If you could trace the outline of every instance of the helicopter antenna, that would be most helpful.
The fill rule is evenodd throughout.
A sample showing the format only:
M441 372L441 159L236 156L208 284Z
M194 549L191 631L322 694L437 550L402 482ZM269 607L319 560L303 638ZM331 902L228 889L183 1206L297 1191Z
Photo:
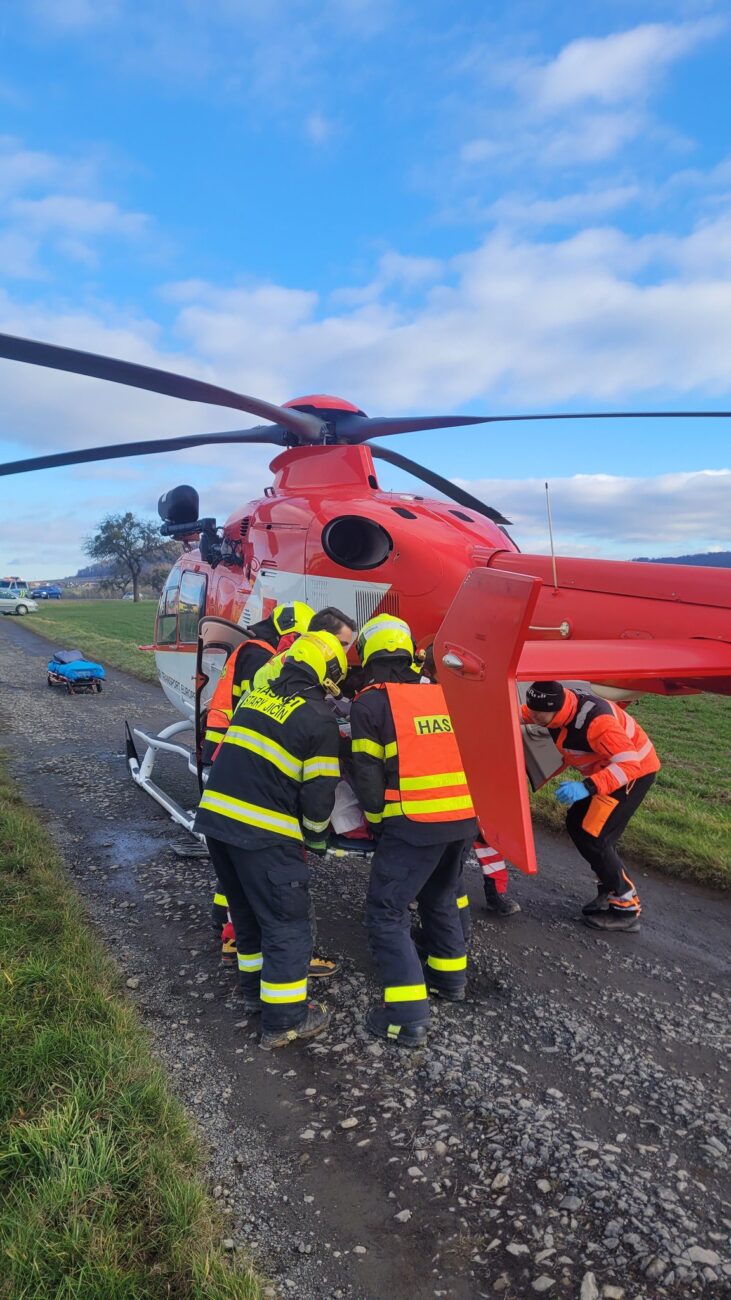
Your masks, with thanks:
M552 524L552 519L550 502L549 485L547 481L545 482L546 502L547 514L551 554L553 578L554 589L558 590L556 559Z

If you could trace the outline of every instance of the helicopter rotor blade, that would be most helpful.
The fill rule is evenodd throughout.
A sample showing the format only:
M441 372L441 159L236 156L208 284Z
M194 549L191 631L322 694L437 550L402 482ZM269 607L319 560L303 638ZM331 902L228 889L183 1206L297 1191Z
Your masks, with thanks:
M0 358L87 376L190 401L240 410L283 426L303 442L319 442L323 435L323 423L317 416L291 408L286 408L189 377L147 366L61 346L0 333Z
M497 525L509 525L511 521L506 518L498 511L478 499L435 472L404 456L385 448L370 446L372 456L385 461L408 472L444 494L448 498L465 507L488 518Z
M266 444L287 445L288 432L274 425L262 425L246 430L187 436L109 445L51 454L0 464L0 477L50 468L153 454L161 452L179 451L192 447L211 445Z
M379 417L368 417L349 413L336 421L336 435L338 439L351 443L361 443L376 437L384 437L397 434L472 425L487 422L494 417L470 416Z
M601 420L635 418L663 419L682 418L731 418L731 411L697 411L634 411L600 412L539 413L476 416L374 417L359 416L351 413L337 420L336 431L338 440L350 443L359 443L398 434L489 423L597 419Z

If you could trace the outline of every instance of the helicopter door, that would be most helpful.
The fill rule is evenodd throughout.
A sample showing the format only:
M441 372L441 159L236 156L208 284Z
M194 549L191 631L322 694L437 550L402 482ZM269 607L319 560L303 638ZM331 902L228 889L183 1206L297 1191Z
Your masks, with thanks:
M195 718L196 758L200 785L202 790L201 759L205 714L223 669L232 652L244 641L250 638L243 627L217 616L206 616L201 619L198 628L195 686Z
M448 611L435 641L435 660L439 678L451 714L474 804L485 838L518 868L531 875L537 870L516 686L518 663L541 586L540 580L526 575L502 573L496 570L476 569L469 573ZM541 785L547 754L534 767L533 774Z

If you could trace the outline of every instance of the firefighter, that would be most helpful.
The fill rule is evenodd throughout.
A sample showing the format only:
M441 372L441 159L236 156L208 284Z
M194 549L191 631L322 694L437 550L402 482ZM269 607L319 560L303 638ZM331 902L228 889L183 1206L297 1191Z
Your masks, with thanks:
M301 601L276 606L268 617L246 629L248 637L229 655L208 706L201 757L204 768L209 767L231 721L233 713L242 694L249 690L254 674L271 659L285 638L287 647L291 642L291 637L307 629L314 611ZM214 895L212 910L212 929L221 936L221 954L224 962L235 960L235 941L227 907L225 892L219 885Z
M501 853L489 845L480 831L472 847L481 870L486 909L502 917L521 913L520 905L508 896L508 869ZM466 942L471 935L471 917L463 864L463 868L458 886L457 902ZM429 645L424 654L420 679L422 683L437 682L437 676L433 645Z
M370 948L380 971L384 989L383 1002L372 1007L365 1022L370 1033L415 1048L425 1043L430 1016L429 992L455 1003L465 999L467 956L456 896L465 844L475 836L476 824L459 752L440 686L420 684L410 630L402 620L383 614L364 624L356 644L371 681L353 702L351 714L354 783L367 820L377 840L369 883L366 914ZM417 898L426 949L424 968L410 934L409 902Z
M294 602L290 606L278 605L268 619L252 627L257 629L257 639L245 641L229 659L214 694L209 712L205 744L210 745L208 763L223 738L238 702L253 685L264 686L280 673L285 656L295 639L306 627L313 631L324 630L333 633L347 651L354 638L356 623L336 607L327 607L315 613L304 602ZM214 895L213 912L213 928L221 937L221 955L224 962L236 962L236 943L234 927L229 917L225 892L219 887ZM318 952L313 952L309 969L310 978L328 979L338 972L339 964ZM265 647L269 624L279 641L264 660L257 665L257 661ZM223 691L221 686L233 658L232 672ZM315 918L313 910L311 920L315 935ZM215 730L209 726L213 712Z
M595 873L598 883L596 896L581 909L585 923L596 930L640 930L640 899L616 848L620 836L652 786L661 765L652 742L634 718L617 705L591 693L572 690L555 681L537 681L529 687L522 710L523 721L546 727L564 759L582 773L583 780L562 781L555 792L558 801L568 807L566 826L573 843Z
M308 888L309 874L304 850L309 841L317 841L328 826L339 776L337 723L324 698L328 692L335 693L348 668L343 646L330 632L304 633L292 646L278 678L265 689L250 692L241 703L216 755L196 816L195 831L205 834L216 871L225 891L235 931L240 984L247 1012L261 1012L261 1047L272 1050L296 1038L311 1038L326 1028L330 1015L321 1004L307 1001L307 978L312 946Z

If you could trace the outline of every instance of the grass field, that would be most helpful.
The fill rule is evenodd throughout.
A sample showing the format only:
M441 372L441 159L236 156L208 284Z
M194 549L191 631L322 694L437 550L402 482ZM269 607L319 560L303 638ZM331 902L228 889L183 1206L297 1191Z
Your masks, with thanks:
M168 1090L164 1076L152 1060L142 1028L119 994L119 977L80 914L79 900L63 878L62 866L50 841L0 770L0 1296L5 1300L203 1300L259 1300L262 1291L244 1258L221 1251L221 1227L200 1179L201 1157L184 1112Z
M129 672L143 680L157 681L154 655L138 650L139 645L152 643L157 602L153 600L135 602L118 600L60 601L40 601L38 611L28 615L24 624L61 648L79 647L90 658Z
M664 766L645 804L631 822L623 841L629 854L668 873L731 888L731 697L700 696L674 700L647 696L632 710L654 740ZM152 640L156 602L82 601L44 603L37 614L30 615L26 625L66 647L78 642L87 654L148 680L156 680L154 657L135 648ZM564 815L553 796L551 784L533 798L537 817L549 826L562 827Z

